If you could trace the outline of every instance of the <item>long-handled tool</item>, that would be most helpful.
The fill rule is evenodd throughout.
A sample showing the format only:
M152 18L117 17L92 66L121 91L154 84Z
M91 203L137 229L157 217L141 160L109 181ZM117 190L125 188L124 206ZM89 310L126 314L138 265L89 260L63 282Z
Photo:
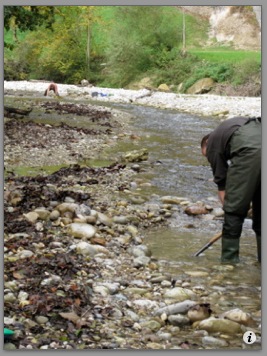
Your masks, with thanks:
M196 252L193 256L198 256L204 251L207 249L222 236L222 232L221 232L217 234L212 237L209 242L204 245L201 249Z

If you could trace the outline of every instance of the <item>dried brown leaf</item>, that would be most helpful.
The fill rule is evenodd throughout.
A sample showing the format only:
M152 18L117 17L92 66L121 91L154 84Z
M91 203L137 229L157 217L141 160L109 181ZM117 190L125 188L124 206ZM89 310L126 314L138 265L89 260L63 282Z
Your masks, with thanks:
M65 319L66 319L72 322L79 328L84 325L88 325L87 324L86 320L85 320L77 315L75 312L70 312L66 313L59 313L59 315Z
M69 320L70 321L71 321L76 324L77 322L80 318L75 312L68 312L66 313L62 312L64 313L59 313L59 315L65 319Z
M13 272L13 277L16 279L22 279L26 277L21 273L19 272Z

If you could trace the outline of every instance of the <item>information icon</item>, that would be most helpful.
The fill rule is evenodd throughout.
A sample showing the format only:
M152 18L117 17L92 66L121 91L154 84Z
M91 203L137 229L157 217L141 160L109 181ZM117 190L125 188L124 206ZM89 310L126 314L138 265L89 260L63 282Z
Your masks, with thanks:
M248 331L244 333L243 336L243 341L247 344L253 344L256 340L256 336L254 332L252 331Z

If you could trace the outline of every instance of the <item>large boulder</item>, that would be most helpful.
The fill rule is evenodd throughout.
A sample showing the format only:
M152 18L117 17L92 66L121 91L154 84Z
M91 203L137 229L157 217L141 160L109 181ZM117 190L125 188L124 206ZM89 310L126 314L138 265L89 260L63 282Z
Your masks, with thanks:
M211 90L215 83L213 79L209 78L204 78L199 80L195 83L187 90L187 94L202 94L207 93Z
M161 91L166 92L170 92L170 89L168 85L164 83L162 85L161 83L158 87L158 90Z

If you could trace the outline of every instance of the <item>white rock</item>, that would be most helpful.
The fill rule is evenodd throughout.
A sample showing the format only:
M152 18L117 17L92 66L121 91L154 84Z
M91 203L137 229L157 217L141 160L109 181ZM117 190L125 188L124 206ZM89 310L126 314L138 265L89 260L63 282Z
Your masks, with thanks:
M21 251L17 254L19 258L23 259L26 258L32 257L34 254L32 251L28 250L23 250Z
M136 299L138 300L134 300L133 303L134 304L141 308L145 308L146 310L146 308L150 309L158 307L158 303L156 301L152 301L147 299Z
M237 323L242 324L248 326L248 325L252 325L255 323L251 315L250 314L245 312L238 308L234 309L227 311L220 315L220 317L237 322Z
M172 299L176 301L184 301L188 299L194 299L196 296L194 292L188 289L179 287L175 287L175 288L169 290L165 292L164 297L166 299Z
M76 250L78 254L81 254L85 256L89 256L93 257L97 252L93 245L90 244L84 241L80 241L76 246Z
M210 333L216 333L237 334L241 333L242 331L240 324L230 320L219 318L211 317L209 318L201 321L197 324L197 328L199 329L203 329L209 332Z
M97 231L95 227L89 224L85 223L71 223L68 228L68 232L73 236L77 238L84 238L89 239L93 237L96 233L96 231Z

